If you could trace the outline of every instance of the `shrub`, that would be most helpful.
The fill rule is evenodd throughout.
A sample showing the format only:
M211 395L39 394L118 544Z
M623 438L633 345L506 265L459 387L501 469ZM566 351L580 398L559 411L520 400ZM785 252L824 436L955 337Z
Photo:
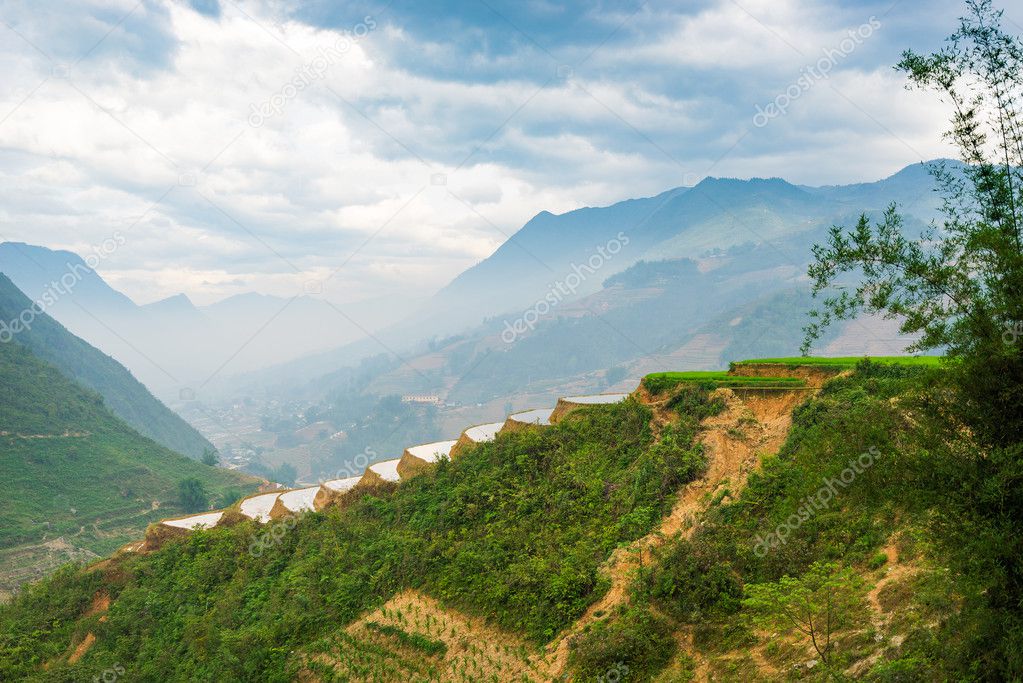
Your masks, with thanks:
M729 562L719 560L711 553L702 551L700 547L689 541L680 539L667 547L652 569L646 572L642 580L651 597L657 605L678 620L689 623L696 623L734 613L739 610L743 593L741 580Z
M628 680L645 680L660 670L669 662L677 647L670 623L664 618L653 614L645 607L633 606L619 610L606 619L596 623L589 631L573 638L570 643L569 666L576 674L576 680L591 680L608 675L610 671L627 671Z

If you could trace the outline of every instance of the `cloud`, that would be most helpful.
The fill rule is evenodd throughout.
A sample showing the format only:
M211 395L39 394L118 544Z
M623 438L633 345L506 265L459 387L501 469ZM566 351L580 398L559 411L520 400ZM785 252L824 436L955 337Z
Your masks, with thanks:
M8 76L0 88L0 237L83 251L120 229L129 242L101 266L101 273L142 302L184 291L199 304L247 290L290 296L311 278L331 277L327 295L340 301L367 298L382 290L421 293L440 286L496 249L516 229L541 210L559 212L658 192L708 175L779 176L807 184L874 180L920 158L948 154L938 141L943 110L925 96L904 92L890 66L907 44L929 49L954 26L958 3L942 0L921 23L914 7L874 3L726 0L686 4L662 2L550 3L544 1L431 4L397 0L382 10L374 4L313 2L297 5L251 0L89 1L5 6L0 66ZM875 14L883 26L778 117L760 129L751 124L757 105L771 101L826 49Z

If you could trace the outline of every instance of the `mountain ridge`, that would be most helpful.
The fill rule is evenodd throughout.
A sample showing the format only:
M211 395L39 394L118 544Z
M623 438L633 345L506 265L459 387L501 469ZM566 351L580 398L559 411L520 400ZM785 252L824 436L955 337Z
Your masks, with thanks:
M11 342L25 346L41 359L54 365L70 378L92 389L102 396L110 409L142 434L154 439L170 449L195 458L213 446L191 426L157 399L125 368L115 360L72 334L48 315L44 313L33 317L30 327L12 336ZM24 311L32 310L33 302L19 290L5 274L0 273L0 320L9 321L20 319Z

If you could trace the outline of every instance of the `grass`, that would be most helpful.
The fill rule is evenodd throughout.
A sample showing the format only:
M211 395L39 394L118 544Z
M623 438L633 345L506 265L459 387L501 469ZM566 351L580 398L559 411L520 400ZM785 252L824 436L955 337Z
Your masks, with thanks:
M142 535L148 523L187 513L178 499L178 482L194 477L203 484L214 503L225 504L257 487L257 481L220 468L212 468L173 452L138 434L109 411L99 395L77 384L18 344L0 344L0 477L6 493L0 499L0 589L12 588L34 566L42 570L53 565L42 543L59 537L76 549L103 555Z
M754 364L766 364L787 365L791 367L804 366L843 368L842 369L855 367L860 361L867 360L875 363L935 367L939 366L943 360L943 356L899 356L855 357L807 357L764 358L743 360L733 363L733 365Z
M734 388L755 388L764 389L787 388L799 388L805 386L805 381L799 378L779 377L746 377L730 375L725 371L688 371L686 372L668 372L654 373L646 376L643 381L644 386L653 393L660 394L684 383L693 383L707 389L711 389L723 387Z

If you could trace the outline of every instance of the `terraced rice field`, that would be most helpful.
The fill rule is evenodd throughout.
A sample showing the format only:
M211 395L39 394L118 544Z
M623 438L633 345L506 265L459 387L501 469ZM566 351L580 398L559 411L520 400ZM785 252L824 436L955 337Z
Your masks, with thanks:
M369 470L380 476L383 480L390 482L398 482L400 479L397 469L400 459L395 459L374 464L369 466Z
M514 422L532 425L547 426L551 425L550 418L555 409L547 409L537 409L511 415L509 419Z
M315 486L307 488L289 491L280 495L280 502L289 512L297 513L314 510L314 500L320 487Z
M432 443L408 448L407 452L412 456L429 463L433 463L438 462L442 458L450 455L451 450L458 441L453 440Z
M213 528L219 522L223 515L222 511L200 514L184 518L171 520L166 520L161 523L167 526L191 530Z
M471 427L465 431L466 437L475 443L480 443L493 441L504 425L504 422L497 422L488 424Z
M792 367L804 366L823 367L831 367L845 369L850 369L863 360L868 360L874 363L937 367L945 358L941 356L879 356L875 357L792 357L752 359L735 362L733 365L755 364L760 365L784 365Z
M624 393L615 393L611 394L600 394L584 396L577 396L562 398L564 402L581 405L605 405L619 403L628 398L628 394Z
M278 498L281 494L277 492L254 496L241 502L240 509L241 514L263 524L270 520L270 512Z
M658 394L684 383L692 383L710 389L720 388L789 389L803 388L806 384L803 379L792 377L753 377L732 375L725 371L692 371L690 372L668 372L656 373L646 376L643 381L644 386L654 394Z
M362 476L355 476L346 478L328 481L323 483L323 486L333 491L343 493L349 491L355 487L362 478Z

